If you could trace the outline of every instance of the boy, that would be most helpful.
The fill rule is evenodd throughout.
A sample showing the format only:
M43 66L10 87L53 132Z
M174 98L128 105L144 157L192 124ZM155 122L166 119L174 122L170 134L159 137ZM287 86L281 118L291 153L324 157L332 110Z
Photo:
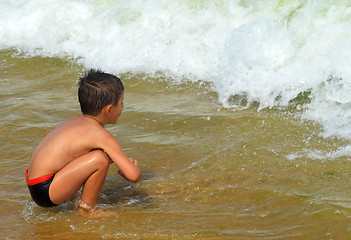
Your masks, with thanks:
M83 212L91 212L96 209L95 205L110 163L115 163L119 169L119 174L127 180L136 183L141 179L141 172L137 165L137 161L127 158L122 151L121 147L114 137L103 127L107 124L115 124L123 111L124 88L122 82L116 76L92 69L84 76L79 79L78 95L82 114L70 119L49 133L38 146L32 156L29 168L26 173L27 184L33 199L38 205L45 207L53 207L67 200L83 186L81 198L78 209Z

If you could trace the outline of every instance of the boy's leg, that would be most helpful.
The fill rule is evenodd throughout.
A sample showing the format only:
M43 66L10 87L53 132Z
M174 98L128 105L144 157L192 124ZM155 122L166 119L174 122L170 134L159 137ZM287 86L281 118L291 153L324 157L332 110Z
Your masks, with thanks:
M82 199L88 206L94 207L106 176L109 165L109 161L105 153L100 150L94 150L74 160L68 164L62 169L56 173L49 189L49 194L50 198L55 204L59 204L65 201L78 191L83 184L84 184L82 192Z

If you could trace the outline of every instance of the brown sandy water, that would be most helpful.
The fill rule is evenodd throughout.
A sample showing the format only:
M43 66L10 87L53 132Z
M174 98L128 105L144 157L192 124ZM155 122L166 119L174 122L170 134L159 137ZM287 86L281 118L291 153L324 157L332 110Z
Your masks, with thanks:
M338 150L349 143L343 139L321 137L318 125L301 120L296 111L271 109L259 111L254 109L238 110L223 109L216 101L216 96L207 84L191 83L173 84L171 80L158 80L139 75L126 74L121 76L126 86L125 109L117 125L107 127L121 144L127 155L138 160L144 176L139 184L128 183L118 176L116 167L111 166L98 204L118 214L118 216L95 219L79 216L76 212L75 205L78 195L73 200L52 209L39 208L31 200L25 182L24 174L34 148L49 131L67 119L79 113L79 107L76 95L76 81L84 69L79 66L57 58L21 58L5 51L1 53L0 74L0 138L1 230L0 239L223 239L347 239L351 237L351 191L349 187L351 166L349 157L337 155Z

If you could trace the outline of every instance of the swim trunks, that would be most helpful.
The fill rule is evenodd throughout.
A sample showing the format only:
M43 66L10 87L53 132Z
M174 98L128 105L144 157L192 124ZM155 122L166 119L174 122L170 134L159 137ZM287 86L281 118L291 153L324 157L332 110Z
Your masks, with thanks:
M37 204L40 206L45 207L53 207L58 205L54 204L51 200L49 196L49 188L54 177L54 175L47 175L33 179L30 180L28 176L28 170L27 168L26 175L26 181L32 198L35 202Z

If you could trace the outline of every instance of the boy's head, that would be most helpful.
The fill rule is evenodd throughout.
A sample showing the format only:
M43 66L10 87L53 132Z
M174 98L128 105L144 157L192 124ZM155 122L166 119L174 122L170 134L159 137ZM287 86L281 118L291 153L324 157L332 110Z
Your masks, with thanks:
M81 108L82 113L86 115L97 116L105 106L110 105L108 104L114 105L118 102L124 90L124 86L119 78L111 74L105 73L99 70L91 69L88 73L79 79L78 90L78 96Z

